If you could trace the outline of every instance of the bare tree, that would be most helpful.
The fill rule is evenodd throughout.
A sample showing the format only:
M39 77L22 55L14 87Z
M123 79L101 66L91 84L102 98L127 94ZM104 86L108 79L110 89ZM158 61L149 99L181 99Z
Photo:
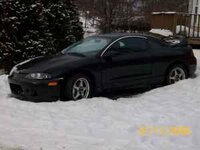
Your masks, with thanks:
M119 23L129 24L129 20L136 14L137 6L139 0L83 0L85 1L80 0L76 0L77 5L83 14L95 19L98 24L99 29L104 33L113 31L113 25L115 25ZM88 13L89 11L89 15Z
M189 0L175 0L177 1L171 0L141 0L142 6L143 6L142 9L143 12L148 13L156 11L168 11L183 12L187 12Z
M99 28L100 28L102 32L109 32L113 31L113 26L115 26L121 24L129 24L129 20L135 16L136 8L138 0L98 0L95 6L96 15L98 16L99 20Z

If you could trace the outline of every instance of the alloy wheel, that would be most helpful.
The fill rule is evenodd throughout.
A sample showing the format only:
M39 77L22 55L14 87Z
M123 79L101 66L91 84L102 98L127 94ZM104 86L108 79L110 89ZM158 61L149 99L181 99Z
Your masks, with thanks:
M172 69L169 75L169 83L172 84L176 83L182 80L186 79L186 75L185 71L181 68L179 67L175 67L177 68Z
M84 98L88 98L90 93L90 85L87 79L85 78L80 78L78 79L74 82L74 84L72 90L72 95L74 100L82 99Z

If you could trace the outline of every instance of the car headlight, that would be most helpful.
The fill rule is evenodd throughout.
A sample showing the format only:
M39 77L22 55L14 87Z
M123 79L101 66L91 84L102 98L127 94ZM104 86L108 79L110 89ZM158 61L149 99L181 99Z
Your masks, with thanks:
M31 73L27 75L26 78L29 79L43 80L52 78L50 74L42 73Z

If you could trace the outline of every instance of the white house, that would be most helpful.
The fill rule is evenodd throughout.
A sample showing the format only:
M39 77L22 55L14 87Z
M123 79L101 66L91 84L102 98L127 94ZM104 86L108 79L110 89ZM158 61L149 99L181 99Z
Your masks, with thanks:
M189 6L188 10L190 14L193 14L191 20L192 18L191 22L191 26L196 27L200 27L198 26L199 22L200 17L199 19L200 11L200 0L189 0Z
M189 13L194 14L200 14L200 0L189 0Z

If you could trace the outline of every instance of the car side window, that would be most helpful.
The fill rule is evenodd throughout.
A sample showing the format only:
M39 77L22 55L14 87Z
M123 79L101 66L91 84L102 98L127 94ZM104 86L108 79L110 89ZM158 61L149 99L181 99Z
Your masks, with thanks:
M146 50L148 46L146 39L137 37L132 37L134 38L125 38L118 41L112 45L109 49L110 50L114 51L112 50L118 51L122 53L126 52L129 53L134 52L138 52Z

